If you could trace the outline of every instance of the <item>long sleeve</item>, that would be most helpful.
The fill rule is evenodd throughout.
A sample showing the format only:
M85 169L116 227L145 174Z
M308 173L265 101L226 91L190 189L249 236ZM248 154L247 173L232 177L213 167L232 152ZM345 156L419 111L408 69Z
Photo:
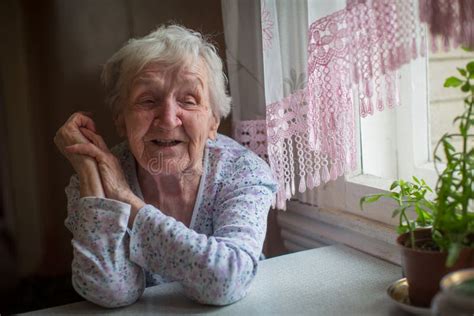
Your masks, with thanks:
M182 283L186 295L201 303L216 305L224 305L232 303L244 297L255 275L265 236L267 215L276 189L268 169L261 168L262 162L257 162L253 156L239 159L231 173L222 175L223 181L217 191L214 202L212 223L214 232L211 236L200 234L161 212L151 205L146 205L136 216L131 235L130 259L145 269Z
M68 216L65 221L65 225L73 234L72 244L74 255L72 265L72 284L76 291L87 300L105 307L117 307L132 304L141 296L145 288L145 278L141 267L129 260L129 250L130 238L127 232L127 225L130 212L130 205L114 200L90 197L79 198L79 181L77 176L73 176L66 190L68 201Z

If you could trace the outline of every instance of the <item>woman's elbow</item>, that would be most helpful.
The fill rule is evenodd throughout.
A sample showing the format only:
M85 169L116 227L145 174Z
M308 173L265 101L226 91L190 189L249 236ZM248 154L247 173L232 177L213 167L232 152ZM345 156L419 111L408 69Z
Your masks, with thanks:
M242 284L237 282L232 282L231 284L227 284L224 282L217 282L212 285L208 285L203 287L197 288L185 288L186 295L201 304L209 305L222 306L229 305L234 303L240 300L246 296L248 291L249 286L249 282L246 282L246 284Z
M232 304L244 298L247 294L251 283L256 275L258 261L254 260L247 256L235 256L230 260L229 264L226 264L227 269L220 269L216 268L207 270L201 284L188 292L190 296L200 303L210 305L222 306Z
M97 297L91 298L88 300L100 306L107 308L116 308L123 307L131 305L137 301L141 297L141 293L117 293L112 289L107 293L103 293L107 295L101 295Z
M201 302L202 304L218 306L223 306L232 304L240 300L246 296L247 295L247 291L241 291L243 292L233 293L232 294L226 293L221 293L223 294L208 299Z
M97 284L88 284L84 282L80 285L81 283L73 277L72 283L75 290L80 295L86 300L105 308L115 308L127 306L133 304L140 298L144 291L144 288L135 288L127 284L124 285L110 284L98 286Z

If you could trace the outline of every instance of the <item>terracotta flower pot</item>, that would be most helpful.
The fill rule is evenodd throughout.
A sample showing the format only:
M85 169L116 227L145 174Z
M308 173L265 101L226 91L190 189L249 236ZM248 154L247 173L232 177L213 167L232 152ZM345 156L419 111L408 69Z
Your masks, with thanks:
M401 248L402 267L409 285L409 294L410 300L413 305L426 307L430 306L431 301L434 296L439 290L439 284L442 277L448 273L460 269L474 267L474 248L466 248L461 251L459 258L453 267L447 268L445 264L447 257L447 252L423 250L410 248L405 246L410 237L408 233L400 235L397 239L397 242ZM417 246L431 241L431 229L421 229L415 231L415 242Z

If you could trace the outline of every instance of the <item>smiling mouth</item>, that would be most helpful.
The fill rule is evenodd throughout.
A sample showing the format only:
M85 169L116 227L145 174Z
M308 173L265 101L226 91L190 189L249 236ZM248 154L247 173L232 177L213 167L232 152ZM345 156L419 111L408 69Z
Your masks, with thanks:
M177 145L181 143L182 143L182 141L176 140L152 140L152 144L153 143L158 146L163 147L172 147Z

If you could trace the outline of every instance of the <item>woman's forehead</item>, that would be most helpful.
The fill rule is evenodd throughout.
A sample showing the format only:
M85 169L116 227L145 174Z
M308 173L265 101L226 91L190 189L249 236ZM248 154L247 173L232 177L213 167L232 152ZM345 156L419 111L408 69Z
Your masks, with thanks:
M165 86L177 84L181 86L192 86L204 88L206 83L206 78L199 73L193 72L182 72L171 74L161 71L151 70L142 72L136 76L132 82L132 86L153 85L165 85Z
M196 81L202 85L207 81L207 69L201 59L196 62L185 62L177 64L177 63L171 65L160 62L153 62L146 65L134 78L134 84L136 81L149 80L155 80L161 78L173 79L180 81L184 80L187 81Z

